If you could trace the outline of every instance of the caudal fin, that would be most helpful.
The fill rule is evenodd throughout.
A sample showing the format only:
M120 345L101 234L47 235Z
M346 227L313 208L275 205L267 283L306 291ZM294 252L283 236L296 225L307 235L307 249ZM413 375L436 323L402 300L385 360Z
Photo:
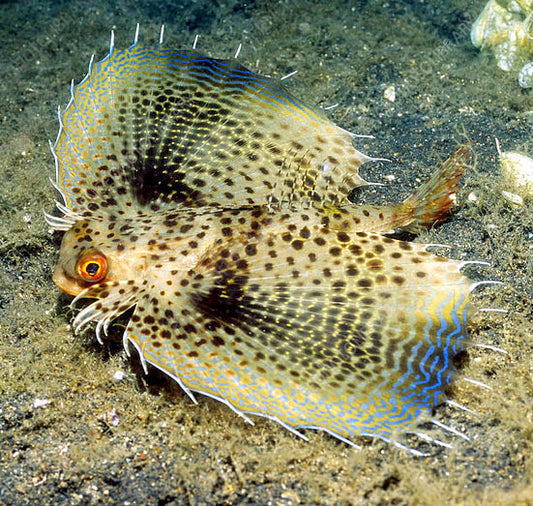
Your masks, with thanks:
M449 158L418 188L398 206L397 221L402 229L415 233L419 232L443 221L454 203L460 180L470 160L472 151L470 142L459 149Z

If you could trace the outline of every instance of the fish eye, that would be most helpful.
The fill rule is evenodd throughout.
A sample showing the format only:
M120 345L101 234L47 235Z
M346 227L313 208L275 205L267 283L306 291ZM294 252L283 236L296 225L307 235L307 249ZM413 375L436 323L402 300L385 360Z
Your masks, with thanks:
M103 254L95 250L88 250L81 256L76 265L76 270L79 276L84 280L91 283L95 283L104 279L107 274L107 259Z

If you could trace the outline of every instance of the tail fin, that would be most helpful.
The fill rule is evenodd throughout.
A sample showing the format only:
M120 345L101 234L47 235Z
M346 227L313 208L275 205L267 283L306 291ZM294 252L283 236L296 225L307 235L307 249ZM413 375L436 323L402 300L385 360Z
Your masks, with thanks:
M464 173L465 168L468 164L472 153L470 142L459 149L440 166L438 170L398 206L396 218L399 227L410 232L417 233L443 221L454 202L454 198L459 186L459 182Z

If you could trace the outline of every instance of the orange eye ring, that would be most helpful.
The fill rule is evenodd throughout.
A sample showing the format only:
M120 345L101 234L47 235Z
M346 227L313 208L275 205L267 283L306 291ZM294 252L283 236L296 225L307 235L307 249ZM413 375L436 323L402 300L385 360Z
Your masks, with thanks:
M79 276L84 280L90 283L95 283L100 281L106 277L108 269L107 259L103 254L96 250L88 250L81 256L76 265L76 270Z

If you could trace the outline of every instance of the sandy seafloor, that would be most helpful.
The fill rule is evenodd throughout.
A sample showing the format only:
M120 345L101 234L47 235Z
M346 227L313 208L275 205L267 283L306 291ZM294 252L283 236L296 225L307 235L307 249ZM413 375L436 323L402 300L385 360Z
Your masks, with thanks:
M109 3L98 1L0 3L0 121L0 504L446 504L533 504L533 369L531 327L533 217L531 201L515 208L500 196L504 189L494 140L496 136L504 149L533 154L533 91L519 88L515 74L500 72L490 54L480 54L470 43L469 28L485 1L278 1L175 2L174 6L151 0ZM141 23L142 40L153 43L164 21L168 45L188 48L198 33L200 50L214 57L230 57L241 42L240 63L277 77L299 70L285 85L309 104L325 107L338 104L329 114L338 124L357 133L376 136L355 142L359 150L393 160L365 165L361 171L367 179L387 184L385 188L365 190L363 198L401 200L442 160L470 139L477 157L464 179L457 212L447 223L415 240L452 245L448 255L465 260L479 259L491 262L489 267L469 269L472 278L503 280L507 286L478 289L479 305L510 309L508 315L478 314L470 325L471 341L504 348L509 354L474 347L460 359L460 376L485 382L492 390L474 386L460 378L450 392L451 399L477 412L473 415L449 406L438 407L436 417L469 435L470 442L446 433L438 435L453 444L453 450L419 445L431 455L419 458L376 440L357 440L364 448L359 451L325 434L307 430L307 443L271 421L261 419L252 427L222 405L203 396L197 406L153 369L146 378L135 355L129 360L122 350L118 325L102 347L96 342L93 327L75 336L70 325L75 314L50 279L62 238L44 223L43 210L52 211L56 194L48 180L55 172L48 143L57 133L56 105L68 103L70 79L82 80L91 54L105 57L111 28L115 30L117 48L131 45L136 21ZM384 90L394 85L396 102L386 101ZM112 379L117 370L127 374L122 382Z

